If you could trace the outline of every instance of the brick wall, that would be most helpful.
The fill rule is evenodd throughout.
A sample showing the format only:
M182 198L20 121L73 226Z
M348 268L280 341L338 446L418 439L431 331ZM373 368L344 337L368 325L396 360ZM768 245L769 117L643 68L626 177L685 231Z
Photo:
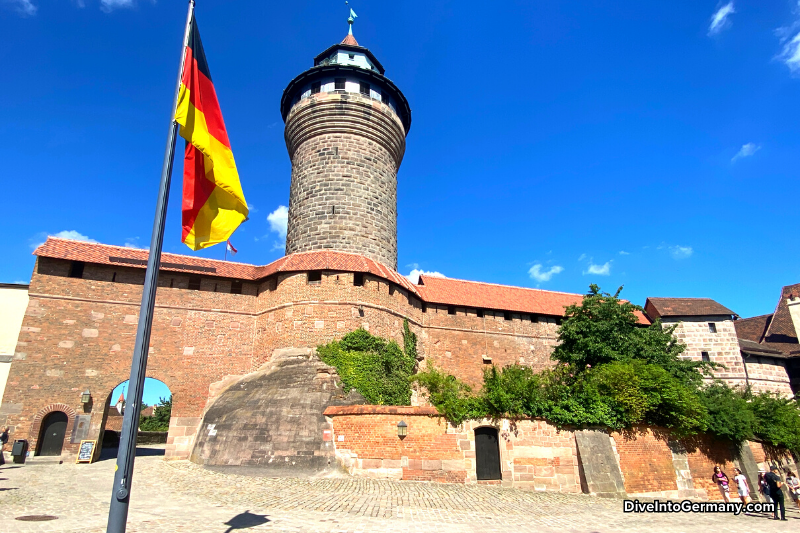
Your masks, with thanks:
M620 461L626 491L630 494L659 493L678 490L672 452L666 441L655 437L650 428L631 436L626 436L619 433L612 433Z
M337 457L352 474L373 477L467 483L476 483L475 428L489 426L498 429L502 480L503 485L530 489L566 492L580 492L577 452L573 434L569 431L560 431L543 421L530 420L468 421L458 427L448 423L431 407L349 406L328 408L325 412L333 426ZM397 436L397 425L402 419L408 426L408 436L402 439Z

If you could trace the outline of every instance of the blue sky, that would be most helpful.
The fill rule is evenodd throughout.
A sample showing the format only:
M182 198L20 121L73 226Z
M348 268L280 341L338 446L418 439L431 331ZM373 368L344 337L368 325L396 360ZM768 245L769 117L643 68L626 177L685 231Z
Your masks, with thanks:
M168 399L171 395L169 388L162 382L156 379L147 377L145 380L145 384L143 392L142 401L145 405L155 405L159 403L161 398ZM129 380L125 380L124 382L119 384L112 392L110 396L110 405L116 405L118 399L121 393L127 397Z
M399 269L404 275L416 268L450 277L581 293L594 281L610 292L624 284L623 296L642 305L647 296L712 297L744 317L772 312L782 285L800 282L797 211L800 158L800 5L799 0L646 2L354 2L356 39L376 55L411 103L413 122L399 179ZM70 235L110 244L146 246L149 240L186 7L181 0L0 0L0 152L7 198L0 281L28 280L33 266L32 247L50 234ZM234 260L264 265L283 255L281 226L288 203L290 164L285 148L279 106L282 91L293 77L312 65L312 57L347 34L345 1L265 2L199 0L196 15L252 217L231 239L240 252ZM181 159L177 158L164 251L192 254L180 241ZM197 255L222 259L225 250L220 245Z

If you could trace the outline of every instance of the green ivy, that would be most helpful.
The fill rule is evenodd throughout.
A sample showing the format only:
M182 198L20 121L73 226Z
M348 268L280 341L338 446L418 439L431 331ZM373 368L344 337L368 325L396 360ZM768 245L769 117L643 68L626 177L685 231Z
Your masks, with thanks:
M322 361L336 368L344 386L345 392L355 389L362 395L368 403L376 405L410 405L411 395L410 379L416 364L416 335L410 331L407 321L404 321L404 350L395 341L387 341L362 329L346 334L342 339L318 347L317 352Z

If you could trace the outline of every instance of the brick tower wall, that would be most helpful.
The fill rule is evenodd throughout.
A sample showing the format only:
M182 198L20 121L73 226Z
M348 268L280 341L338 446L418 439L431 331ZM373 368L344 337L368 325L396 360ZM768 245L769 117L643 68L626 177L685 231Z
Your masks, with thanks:
M405 131L401 121L390 107L368 97L356 94L321 93L301 100L293 107L286 121L285 136L292 166L286 254L327 249L361 254L397 270L397 172L405 150Z

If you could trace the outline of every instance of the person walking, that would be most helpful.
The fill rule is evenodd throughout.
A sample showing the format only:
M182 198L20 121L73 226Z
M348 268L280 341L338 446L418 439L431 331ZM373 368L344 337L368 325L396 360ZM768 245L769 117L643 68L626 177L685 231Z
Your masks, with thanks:
M718 465L714 467L714 472L712 476L712 481L717 484L718 487L723 500L727 503L731 502L730 501L730 491L729 484L730 482L728 477L721 469Z
M769 487L770 495L775 505L774 512L774 520L787 520L785 517L785 507L783 491L781 489L783 483L779 474L778 475L779 470L777 466L773 465L770 472L765 475L764 477ZM780 508L780 519L778 511Z
M4 447L8 441L9 436L8 431L8 427L4 425L0 431L0 465L5 465L4 452Z
M765 479L765 472L759 472L758 479L758 489L761 494L765 497L767 503L771 503L772 501L770 497L769 490L769 486Z
M787 471L786 482L787 487L792 498L796 506L800 507L800 479L791 471Z
M747 479L739 468L735 468L735 472L734 481L737 486L737 491L740 499L744 504L748 504L750 501L749 492L750 494L749 484L748 486Z

